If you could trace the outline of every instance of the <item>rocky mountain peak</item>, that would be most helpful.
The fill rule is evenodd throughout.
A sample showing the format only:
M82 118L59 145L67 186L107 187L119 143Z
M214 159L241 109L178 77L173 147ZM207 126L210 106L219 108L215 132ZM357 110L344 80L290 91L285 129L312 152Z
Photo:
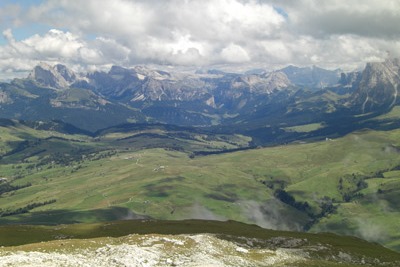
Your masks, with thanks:
M140 78L144 79L144 77L149 77L158 80L172 79L173 78L171 74L169 72L158 70L149 69L149 68L141 66L137 66L132 69L137 75L139 79Z
M34 68L29 75L28 78L34 81L40 85L46 87L54 88L59 89L63 89L67 87L77 80L76 74L65 66L60 64L54 65L56 66L51 66L45 63L41 63Z
M280 71L285 73L289 80L294 84L307 87L322 88L335 85L339 81L341 72L339 69L335 70L327 70L316 66L308 67L298 67L291 65L280 70Z
M129 72L129 69L124 68L120 66L113 65L109 71L108 73L111 74L117 74Z
M137 72L134 69L121 67L122 66L117 66L113 65L107 74L113 77L135 77Z
M353 103L361 107L361 112L369 112L380 108L389 109L397 103L398 93L400 82L400 59L388 59L383 62L377 62L367 63L366 67L362 73L359 87L352 97Z
M125 80L136 80L136 73L134 70L118 66L112 66L108 73L108 74L112 79L116 81Z
M274 72L268 73L266 73L261 77L265 77L265 80L268 84L270 88L275 89L280 89L289 87L292 83L284 72L278 71Z
M388 60L387 58L383 64L394 71L398 73L399 73L400 67L400 59L398 58L388 58Z
M58 64L54 66L54 68L68 83L72 83L76 81L77 77L75 73L71 70L66 67L67 66L60 64Z
M292 83L290 81L284 73L279 71L277 72L265 73L261 75L252 74L248 75L243 75L239 76L233 80L231 84L232 88L238 90L238 89L247 90L251 92L262 94L269 94L277 90L289 87Z
M359 84L361 79L361 72L355 71L357 72L342 73L339 81L338 84L347 88L354 88L358 87Z

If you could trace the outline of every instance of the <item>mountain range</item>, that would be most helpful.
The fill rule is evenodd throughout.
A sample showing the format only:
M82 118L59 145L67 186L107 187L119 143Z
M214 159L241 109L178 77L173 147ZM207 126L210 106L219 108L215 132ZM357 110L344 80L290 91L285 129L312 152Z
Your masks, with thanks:
M210 128L214 131L229 131L233 129L255 136L260 135L260 131L271 133L286 127L316 123L323 123L327 136L338 132L326 130L330 127L337 128L338 121L342 124L349 121L350 129L354 128L355 115L380 114L388 111L398 103L399 68L400 64L398 59L389 59L384 62L368 63L362 72L343 73L339 70L327 70L316 67L299 67L291 66L271 72L264 71L250 72L244 74L230 73L214 70L200 70L193 73L183 72L170 72L139 66L128 68L113 66L108 72L100 71L85 73L75 73L62 64L52 66L42 63L35 67L26 79L15 79L9 83L0 83L0 110L3 118L14 118L33 121L40 120L60 120L91 132L124 123L161 123ZM275 139L271 136L268 140L260 138L261 143Z

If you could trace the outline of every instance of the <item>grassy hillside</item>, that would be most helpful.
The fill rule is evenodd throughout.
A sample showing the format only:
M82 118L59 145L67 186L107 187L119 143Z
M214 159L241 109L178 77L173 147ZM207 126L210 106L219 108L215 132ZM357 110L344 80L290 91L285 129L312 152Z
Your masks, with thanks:
M267 228L286 230L329 231L359 236L369 240L379 242L391 248L400 250L399 236L400 200L397 196L400 189L400 176L398 171L400 164L400 130L381 132L364 130L337 139L305 144L296 144L203 156L193 156L196 151L217 151L242 147L250 140L242 136L213 136L197 133L181 135L178 130L154 128L144 130L132 129L105 132L94 138L82 135L57 134L19 125L0 128L3 133L1 141L2 153L0 176L8 179L0 184L1 224L19 223L53 224L83 222L94 222L133 218L184 219L188 218L222 220L228 219L257 224Z

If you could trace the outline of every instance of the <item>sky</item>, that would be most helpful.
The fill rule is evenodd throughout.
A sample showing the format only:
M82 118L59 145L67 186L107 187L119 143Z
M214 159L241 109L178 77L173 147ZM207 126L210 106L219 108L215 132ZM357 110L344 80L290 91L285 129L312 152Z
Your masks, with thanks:
M394 57L400 56L400 1L395 0L198 0L0 0L0 78L24 75L41 61L51 64L62 63L77 71L107 70L112 64L128 67L147 64L188 68L214 68L220 66L240 69L263 68L273 70L287 65L308 66L316 65L330 69L341 68L348 71L361 68L368 62L384 60L389 54Z

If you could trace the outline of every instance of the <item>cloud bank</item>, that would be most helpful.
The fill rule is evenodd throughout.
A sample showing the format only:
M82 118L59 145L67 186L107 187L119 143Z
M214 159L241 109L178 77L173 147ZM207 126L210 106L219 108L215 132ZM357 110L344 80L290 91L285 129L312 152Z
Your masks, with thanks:
M395 56L400 56L400 1L354 0L349 1L333 0L326 1L306 0L221 0L217 1L209 0L167 0L163 1L149 0L44 0L35 5L25 7L22 1L17 1L12 5L0 6L0 14L5 26L2 30L6 42L0 46L0 69L3 73L28 70L42 60L51 63L62 62L80 70L102 68L113 64L127 66L139 64L154 64L188 66L208 66L218 64L260 66L271 69L289 64L302 65L317 65L330 68L337 67L348 69L360 67L368 61L378 61L384 59L389 51ZM14 32L29 29L33 25L40 25L49 29L41 33L16 38Z

